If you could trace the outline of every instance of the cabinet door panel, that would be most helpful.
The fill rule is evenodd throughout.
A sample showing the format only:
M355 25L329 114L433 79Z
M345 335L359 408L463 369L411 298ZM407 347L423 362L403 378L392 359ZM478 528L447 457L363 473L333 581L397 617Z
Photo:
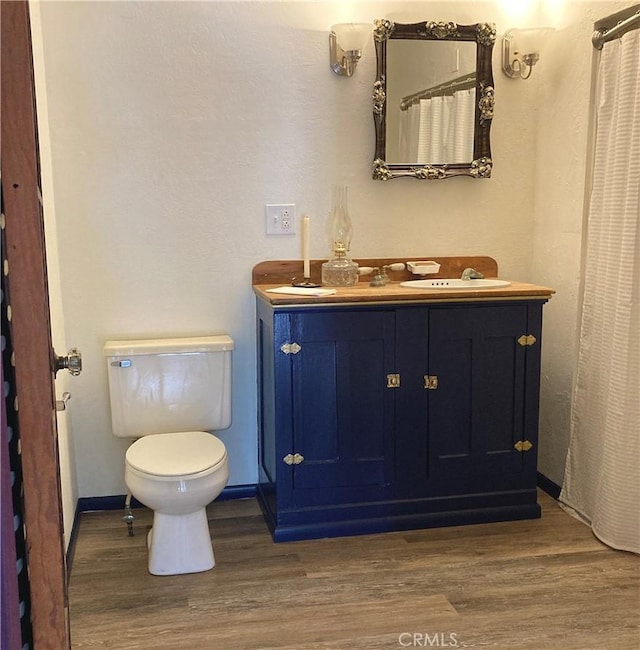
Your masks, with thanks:
M292 337L301 347L301 351L291 357L293 404L293 451L302 455L305 459L293 468L294 491L307 489L342 488L352 486L383 485L391 481L393 418L393 398L386 386L386 375L392 371L394 322L393 312L375 312L358 313L346 312L315 313L312 319L296 314L292 315Z
M442 337L431 348L429 367L432 373L438 376L438 388L429 394L429 435L432 442L431 448L437 455L438 459L470 459L472 452L473 411L472 388L474 383L473 370L473 339L470 333L459 331L455 334L451 330L446 338Z
M430 316L430 334L429 363L430 373L439 376L438 388L429 394L430 462L436 476L446 479L451 489L455 491L456 481L461 489L493 485L481 477L494 476L498 484L501 476L522 472L522 455L513 446L521 438L523 426L524 370L525 350L515 342L519 336L526 332L527 318L526 306L475 307L469 308L432 309Z
M514 445L522 436L523 422L523 406L524 350L515 343L515 336L488 336L484 338L480 355L482 359L478 371L478 379L481 389L477 391L477 402L475 406L477 413L477 424L478 452L485 456L487 471L495 471L499 469L519 470L522 456L519 452L515 452Z
M295 408L293 415L294 429L294 441L293 450L304 455L307 464L314 462L313 459L325 461L339 457L338 438L328 433L336 430L338 419L336 404L338 390L336 374L326 370L335 367L337 354L335 343L330 341L304 341L303 350L292 362L293 380L293 401Z

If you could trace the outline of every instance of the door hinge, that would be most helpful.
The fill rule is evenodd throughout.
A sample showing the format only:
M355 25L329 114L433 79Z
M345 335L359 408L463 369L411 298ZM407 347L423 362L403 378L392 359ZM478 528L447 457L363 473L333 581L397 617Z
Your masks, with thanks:
M532 334L527 335L523 335L518 338L517 341L521 346L531 346L535 344L536 340L535 336L531 335Z
M515 443L514 447L517 451L522 452L526 452L532 449L533 448L533 444L529 441L527 440L523 440L525 441L519 441Z
M388 374L387 377L387 388L399 388L400 386L400 374Z
M303 462L304 458L300 453L296 453L294 454L288 454L282 458L286 465L297 465Z
M302 349L300 345L294 342L292 343L286 343L281 346L281 351L286 354L296 354Z
M424 388L430 390L434 390L438 388L438 376L434 375L424 375Z

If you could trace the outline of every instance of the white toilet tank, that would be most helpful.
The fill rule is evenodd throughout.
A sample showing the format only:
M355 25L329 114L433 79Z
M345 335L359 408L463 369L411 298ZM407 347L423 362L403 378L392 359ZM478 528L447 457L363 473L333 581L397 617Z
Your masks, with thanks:
M193 431L216 431L228 428L231 423L231 359L234 342L227 334L203 337L144 340L107 341L102 349L107 361L113 435L118 437L137 438L151 434Z

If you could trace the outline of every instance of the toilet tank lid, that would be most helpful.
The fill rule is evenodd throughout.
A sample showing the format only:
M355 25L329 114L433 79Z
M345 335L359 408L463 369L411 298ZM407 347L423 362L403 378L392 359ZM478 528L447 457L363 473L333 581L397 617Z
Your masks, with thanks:
M108 357L115 356L127 356L138 355L205 352L225 351L234 349L234 341L227 335L211 335L213 336L155 339L140 339L115 341L111 340L104 342L103 355Z

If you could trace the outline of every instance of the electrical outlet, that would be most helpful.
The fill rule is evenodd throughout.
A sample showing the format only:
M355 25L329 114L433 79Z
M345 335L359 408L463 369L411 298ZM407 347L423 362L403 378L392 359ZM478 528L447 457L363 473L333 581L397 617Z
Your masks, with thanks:
M295 204L265 204L266 235L290 235L295 234L296 210Z

